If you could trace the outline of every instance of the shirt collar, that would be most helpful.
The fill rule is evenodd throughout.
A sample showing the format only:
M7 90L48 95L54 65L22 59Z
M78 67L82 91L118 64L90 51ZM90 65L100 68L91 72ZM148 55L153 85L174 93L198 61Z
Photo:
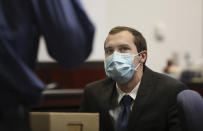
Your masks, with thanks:
M135 100L137 95L138 87L139 89L140 81L130 93L126 93L121 90L118 86L116 82L116 87L118 94L118 102L119 104L121 100L124 95L128 95L131 96L132 99Z

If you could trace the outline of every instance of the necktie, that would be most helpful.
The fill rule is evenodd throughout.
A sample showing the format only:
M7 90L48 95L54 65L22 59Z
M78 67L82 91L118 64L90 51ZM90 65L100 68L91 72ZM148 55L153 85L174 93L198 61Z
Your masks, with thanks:
M124 95L121 101L121 102L123 105L123 107L119 115L117 123L117 130L120 131L127 131L127 128L128 120L130 116L131 111L130 107L133 99L128 95Z

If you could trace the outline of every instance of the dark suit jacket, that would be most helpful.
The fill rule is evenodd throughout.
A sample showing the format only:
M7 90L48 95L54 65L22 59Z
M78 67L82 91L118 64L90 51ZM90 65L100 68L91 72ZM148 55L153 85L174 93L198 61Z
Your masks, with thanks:
M62 65L68 69L77 67L83 63L90 53L92 48L92 43L94 31L94 27L84 11L82 6L79 0L0 0L0 79L1 83L0 100L0 105L11 104L20 104L29 105L38 104L41 99L41 92L45 87L41 81L37 77L34 72L37 54L39 37L43 34L49 54Z
M178 116L177 111L176 98L178 92L187 88L180 82L167 76L154 72L146 67L140 85L136 99L134 103L128 125L128 131L181 131L181 125ZM80 110L82 112L100 112L100 131L113 131L113 125L111 116L109 114L109 110L112 109L118 105L117 100L117 94L115 82L111 78L107 78L90 84L85 88L83 99Z

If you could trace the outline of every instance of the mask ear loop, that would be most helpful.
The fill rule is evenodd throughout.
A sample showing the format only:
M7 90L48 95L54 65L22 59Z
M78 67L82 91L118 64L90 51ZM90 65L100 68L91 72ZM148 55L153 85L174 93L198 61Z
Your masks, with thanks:
M140 61L134 69L137 73L139 66L141 65Z
M140 59L139 62L135 68L133 69L137 72L139 67L141 64ZM142 52L142 51L136 55L137 56L139 56Z

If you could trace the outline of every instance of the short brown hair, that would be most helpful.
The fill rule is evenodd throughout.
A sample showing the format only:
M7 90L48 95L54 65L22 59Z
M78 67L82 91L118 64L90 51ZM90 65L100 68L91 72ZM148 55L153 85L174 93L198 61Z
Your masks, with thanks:
M129 31L134 37L134 43L137 48L138 52L138 53L144 50L147 50L147 46L145 38L144 38L140 32L132 28L123 26L118 26L113 28L112 28L109 33L109 35L112 35L118 33L122 31Z

